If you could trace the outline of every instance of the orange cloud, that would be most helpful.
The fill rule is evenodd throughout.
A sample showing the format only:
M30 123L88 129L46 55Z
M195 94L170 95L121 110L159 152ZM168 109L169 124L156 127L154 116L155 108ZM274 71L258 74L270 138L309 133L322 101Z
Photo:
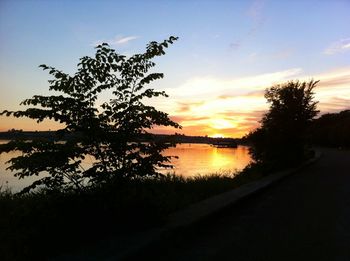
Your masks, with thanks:
M305 76L301 75L302 70L297 68L278 72L268 73L246 77L221 80L217 78L197 78L190 79L184 84L167 91L171 96L168 98L161 98L152 99L149 104L154 106L158 109L166 112L170 115L172 120L179 123L184 127L181 130L164 127L157 127L151 130L156 133L172 134L176 132L188 135L205 135L212 136L219 135L229 137L241 137L251 130L259 126L259 122L264 112L268 110L268 105L264 97L264 90L272 85L285 82L294 79L298 79L302 81L311 79L320 80L320 82L315 90L315 100L319 101L318 108L322 113L339 111L350 108L350 68L342 68L322 73L309 76ZM62 126L54 122L47 121L41 124L36 124L35 121L28 119L17 119L2 117L0 119L0 130L5 131L12 128L28 130L39 130L57 129Z
M178 105L177 112L184 112L191 111L189 110L193 107L202 105L205 102L201 101L195 101L197 102L190 101L186 101L188 102L177 102Z
M349 108L350 92L350 68L342 68L323 73L306 77L301 75L302 69L292 69L279 72L270 73L248 77L222 80L213 78L194 78L183 85L172 90L171 98L175 100L176 108L171 111L177 111L173 118L179 121L183 126L182 132L189 135L207 135L212 136L218 134L225 136L236 137L242 136L251 130L257 127L263 115L268 109L268 105L264 97L264 93L265 89L275 84L282 83L295 79L306 81L311 79L320 80L320 82L315 90L315 100L319 101L318 108L323 112L338 111ZM192 98L196 96L198 100ZM184 92L185 88L188 92ZM188 94L187 98L184 94ZM187 100L189 96L191 99Z

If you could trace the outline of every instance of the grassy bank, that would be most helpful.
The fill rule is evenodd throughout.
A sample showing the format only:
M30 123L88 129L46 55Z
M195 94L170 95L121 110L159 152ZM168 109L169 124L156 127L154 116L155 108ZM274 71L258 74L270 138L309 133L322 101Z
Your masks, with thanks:
M95 244L100 240L113 234L129 234L153 226L162 225L169 214L190 204L229 190L256 179L261 178L262 174L253 167L239 173L225 173L189 178L184 178L172 175L157 179L145 179L123 180L79 193L56 193L43 190L33 193L20 196L12 194L10 191L2 189L0 193L0 244L1 260L41 260L61 253Z

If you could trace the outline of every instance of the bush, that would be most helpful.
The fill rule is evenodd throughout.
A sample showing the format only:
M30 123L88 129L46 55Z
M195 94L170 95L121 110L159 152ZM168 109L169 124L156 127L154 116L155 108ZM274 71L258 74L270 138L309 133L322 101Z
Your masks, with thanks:
M160 96L167 96L165 92L144 87L149 83L163 77L163 73L148 73L155 64L151 59L165 54L164 49L178 39L172 36L161 43L153 42L148 44L145 53L133 55L129 58L118 54L106 44L98 45L95 57L82 57L78 66L78 71L72 76L47 65L39 65L54 77L49 81L51 90L58 95L45 96L37 95L23 101L21 105L34 106L23 111L3 111L0 115L19 117L27 117L40 122L46 119L52 119L63 124L64 128L57 131L54 139L41 139L29 141L14 140L8 143L0 146L0 153L15 150L21 151L23 155L11 159L9 169L16 172L15 176L22 178L48 172L49 176L42 178L23 190L27 192L38 186L44 186L50 190L83 191L87 186L102 183L106 183L122 177L133 178L137 176L158 176L157 167L169 167L169 157L161 156L161 151L170 146L170 144L152 142L146 143L140 141L140 135L148 135L148 130L158 125L180 128L178 124L170 120L166 113L156 110L153 106L145 105L142 100ZM100 93L108 90L112 91L112 98L97 108L97 101ZM82 166L82 161L88 155L93 156L94 162L89 168ZM56 142L60 140L66 140L66 142Z

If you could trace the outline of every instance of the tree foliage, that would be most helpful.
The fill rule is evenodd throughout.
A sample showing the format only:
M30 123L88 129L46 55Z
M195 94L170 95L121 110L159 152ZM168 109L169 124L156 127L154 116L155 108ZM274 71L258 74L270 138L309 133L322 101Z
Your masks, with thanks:
M50 189L68 190L73 189L79 190L88 185L101 183L120 177L151 176L158 175L157 167L169 167L169 157L162 156L160 152L170 145L151 142L146 144L138 141L140 135L157 125L168 126L179 128L178 124L169 119L167 114L143 102L146 99L161 96L167 97L165 92L145 87L150 83L163 77L163 73L152 73L148 72L155 66L153 58L164 55L166 48L179 38L173 36L160 43L151 41L147 46L145 52L127 57L119 54L105 43L97 46L95 57L81 57L76 73L71 75L44 64L39 66L53 77L49 82L49 91L54 91L55 95L47 96L37 95L25 100L20 104L31 107L21 111L2 111L2 115L18 117L27 117L40 122L48 118L64 124L64 128L56 131L56 140L35 140L28 142L17 140L12 141L0 147L0 153L15 150L21 151L23 155L11 159L9 168L20 178L47 173L46 177L39 179L23 191L27 191L39 185L43 185ZM112 98L98 107L98 99L101 93L108 90L112 92ZM87 156L92 157L94 163L90 166L84 166L83 161ZM56 142L69 137L66 142Z
M305 148L307 144L307 130L311 123L313 118L317 115L318 111L316 108L317 103L313 99L313 90L319 81L311 81L307 82L291 81L287 83L273 86L265 91L265 97L270 105L269 111L263 117L260 128L249 134L249 138L253 143L253 147L251 152L254 159L258 162L271 163L277 165L291 165L296 163L303 159L305 155Z
M325 146L350 147L350 110L345 110L338 113L328 113L323 115L317 119L314 120L310 129L310 133L311 139L313 143L318 145Z

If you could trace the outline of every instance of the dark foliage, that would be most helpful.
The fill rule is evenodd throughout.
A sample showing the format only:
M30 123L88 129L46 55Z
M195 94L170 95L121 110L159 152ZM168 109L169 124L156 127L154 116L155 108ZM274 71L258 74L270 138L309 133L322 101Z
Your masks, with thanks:
M316 104L318 103L313 101L313 89L319 81L302 82L296 81L292 81L285 84L274 86L266 90L265 97L270 105L269 111L264 116L261 122L261 127L249 134L247 138L251 141L253 145L251 153L255 161L260 164L269 165L274 168L278 168L295 164L304 159L306 155L307 137L307 132L312 120L317 115Z
M350 110L346 110L338 113L330 113L322 115L320 118L314 120L311 127L310 132L310 137L314 145L337 147L350 147Z
M59 192L44 190L39 190L21 195L14 195L7 191L2 191L0 186L0 244L1 260L47 260L51 257L74 251L87 250L106 240L109 236L126 237L155 226L161 226L169 214L190 204L233 188L250 180L246 175L237 177L220 175L190 178L186 179L179 176L169 175L155 179L140 177L133 179L123 179L116 182L109 182L93 188L86 188L84 192L78 193L74 191L66 192Z
M36 95L29 99L24 100L21 104L31 107L23 111L3 111L1 115L30 118L40 122L46 119L52 119L63 124L64 128L57 131L54 139L43 139L28 141L15 140L0 146L0 153L16 150L23 152L21 156L11 159L9 170L16 171L15 176L21 178L46 173L50 175L35 182L24 190L24 193L38 186L42 186L54 190L81 190L88 185L92 185L122 177L149 176L158 176L157 167L172 167L168 164L169 157L162 156L160 152L170 144L152 142L146 143L134 141L139 134L147 134L147 130L156 125L171 126L179 128L178 124L170 120L167 114L143 103L144 99L161 96L167 97L166 93L145 87L151 82L163 78L163 73L148 73L155 64L151 59L165 54L164 49L178 39L174 36L160 43L152 42L148 44L145 53L134 55L128 58L118 54L106 44L97 45L95 57L84 57L80 59L77 72L72 76L47 65L39 65L44 70L48 70L53 79L49 80L50 90L56 93L50 96ZM97 103L100 93L108 90L112 92L112 98L98 108ZM94 159L93 165L87 168L82 165L83 160L88 155ZM64 142L58 142L66 136L73 137Z

